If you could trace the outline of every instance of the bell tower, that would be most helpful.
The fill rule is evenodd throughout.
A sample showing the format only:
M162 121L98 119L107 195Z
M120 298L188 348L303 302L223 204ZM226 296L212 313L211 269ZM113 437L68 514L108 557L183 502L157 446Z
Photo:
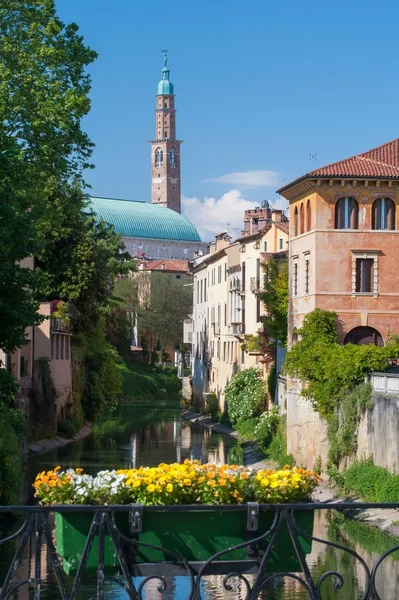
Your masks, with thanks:
M167 50L163 50L164 56L164 67L162 71L162 78L158 85L158 90L156 98L155 121L155 139L150 141L151 147L151 175L152 179L151 192L151 202L171 209L181 214L180 152L180 146L182 142L176 139L176 123L174 101L175 97L173 85L170 80L170 72L167 65Z

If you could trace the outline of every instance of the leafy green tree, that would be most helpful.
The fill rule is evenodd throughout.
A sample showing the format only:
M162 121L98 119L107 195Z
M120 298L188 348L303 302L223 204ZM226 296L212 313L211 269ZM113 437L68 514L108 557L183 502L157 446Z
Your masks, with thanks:
M106 340L104 323L100 321L96 326L83 333L75 335L73 350L74 358L83 364L84 379L82 395L82 404L85 418L94 422L102 412L106 412L113 408L122 395L122 376L118 369L117 363L122 361L113 346Z
M115 293L124 300L126 311L137 315L140 333L142 334L150 333L158 349L163 349L168 342L175 342L177 346L181 346L183 337L183 322L192 309L192 287L183 279L178 279L166 273L156 272L138 272L135 277L125 280L119 284Z
M25 328L38 322L37 308L38 274L18 264L22 259L40 252L40 237L37 230L38 221L47 222L56 230L57 222L52 200L56 189L74 178L81 179L83 169L88 166L92 145L88 137L81 129L81 119L89 110L90 78L85 70L97 55L84 44L75 24L65 25L57 18L54 0L2 0L0 7L0 245L2 252L0 267L0 347L8 353L25 342Z
M278 260L270 259L268 263L263 266L264 272L264 289L258 296L265 306L266 316L262 318L267 335L271 338L279 341L281 345L285 346L287 342L288 314L288 263L287 259L282 259Z
M114 280L116 276L129 270L133 266L124 250L123 236L115 234L114 228L102 221L98 222L90 212L85 199L78 185L63 187L53 199L57 224L55 229L50 220L44 220L37 225L41 241L41 249L38 255L37 265L43 281L43 294L48 299L61 299L75 305L77 312L72 322L74 332L84 331L97 324L99 318L113 293Z

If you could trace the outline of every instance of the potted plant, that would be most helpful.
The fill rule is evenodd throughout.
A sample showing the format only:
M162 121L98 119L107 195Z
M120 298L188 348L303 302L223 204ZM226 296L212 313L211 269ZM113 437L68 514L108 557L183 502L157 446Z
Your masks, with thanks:
M141 544L132 559L136 563L155 563L171 560L170 554L161 549L165 547L188 561L206 561L218 552L248 541L248 546L230 551L223 556L224 560L246 560L251 550L251 541L269 530L275 518L276 507L272 505L307 501L318 480L318 474L299 468L286 466L282 469L254 471L243 466L204 464L187 460L182 464L161 464L157 467L103 471L94 476L84 474L81 469L61 471L60 467L38 475L34 484L36 496L42 504L58 506L68 504L97 506L134 504L143 506L141 529L134 538ZM56 547L64 562L64 569L70 573L78 566L93 518L90 512L56 513ZM284 522L268 565L275 572L296 571L300 568L287 526ZM311 535L313 528L313 511L297 510L294 515L298 527ZM118 561L114 545L107 530L105 550L105 563L108 568L117 568ZM129 535L129 513L114 511L117 529L125 535ZM257 527L248 529L248 502L260 503ZM98 540L96 536L86 567L97 569ZM298 538L305 554L311 551L311 543L303 536ZM261 540L256 550L261 555L269 543L270 536Z

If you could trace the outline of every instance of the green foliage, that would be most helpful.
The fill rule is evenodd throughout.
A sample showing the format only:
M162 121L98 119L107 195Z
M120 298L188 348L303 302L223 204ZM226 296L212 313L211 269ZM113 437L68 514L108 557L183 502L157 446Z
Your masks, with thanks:
M40 281L39 274L18 264L27 256L37 256L41 248L37 230L39 221L48 220L55 227L57 215L46 209L53 191L73 178L80 178L92 150L92 144L81 128L81 119L89 110L90 77L84 71L97 55L84 45L76 24L64 25L57 17L53 0L36 0L33 4L18 0L3 0L0 9L0 246L2 250L0 269L0 347L8 353L24 343L26 327L40 322L37 299Z
M288 300L288 263L287 259L274 260L270 259L268 263L263 266L264 272L264 290L258 295L265 307L266 316L262 318L267 335L271 338L279 341L281 345L285 346L287 342L287 338Z
M239 423L260 415L264 407L265 401L265 388L264 383L261 379L260 371L254 368L250 368L235 374L225 389L225 393L228 406L228 415L235 428Z
M123 299L126 312L137 314L141 337L149 333L154 341L154 349L162 350L168 343L175 342L178 348L182 345L183 331L183 322L192 309L192 288L185 285L184 279L177 279L166 273L158 272L138 272L134 277L118 282L115 287L115 294Z
M135 362L134 363L118 364L118 370L123 379L123 388L122 395L124 400L130 400L134 401L158 399L161 397L172 396L177 396L181 388L181 381L178 379L175 368L163 368Z
M113 283L115 276L125 271L133 265L126 261L127 256L123 252L124 245L121 235L116 235L113 228L101 221L97 223L93 215L87 212L86 201L80 188L75 185L71 187L66 186L52 195L48 202L53 217L49 219L42 219L38 226L38 234L41 240L41 248L37 255L37 272L41 275L43 296L50 300L61 299L74 305L77 313L72 321L73 332L85 331L96 325L112 294ZM56 226L52 223L56 216Z
M329 444L329 449L328 456L329 466L339 467L340 461L345 457L350 457L356 452L357 442L356 432L358 427L361 415L365 409L372 407L372 390L371 385L367 383L356 385L352 390L341 390L339 407L327 418L327 433Z
M293 456L287 454L286 422L286 417L280 417L280 421L278 426L277 431L269 445L266 451L267 456L271 459L275 461L280 468L287 464L293 466L295 463Z
M216 393L212 392L207 395L207 397L204 409L205 413L210 415L210 416L213 420L217 420L218 419L219 411L219 402Z
M28 428L28 438L32 440L36 440L49 437L53 437L56 433L56 392L52 377L48 358L43 357L35 361L34 370L35 374L29 394L30 401L30 408Z
M257 418L253 417L248 419L240 420L235 426L236 430L238 431L239 435L240 442L247 442L256 441L255 429L257 424Z
M302 328L298 332L300 339L287 354L285 365L286 372L291 376L297 377L302 381L307 383L301 394L312 402L313 406L324 418L328 418L339 404L341 392L344 388L349 390L364 380L365 375L373 371L385 371L388 358L393 358L399 356L399 343L389 344L383 348L372 345L341 345L337 343L336 321L337 315L333 312L316 309L305 317Z
M81 400L85 419L93 422L103 411L112 409L122 395L122 378L118 368L117 362L121 360L115 349L106 339L103 322L101 320L98 325L90 329L84 334L76 335L73 339L73 359L83 362L83 386Z
M280 420L279 411L278 407L274 407L267 412L262 413L257 421L255 432L256 440L261 443L264 447L268 447L276 434L279 426Z
M64 419L60 420L58 423L58 433L62 436L69 438L73 438L79 431L83 425L82 414L81 416L77 410L75 413L70 415Z
M7 414L0 411L0 505L6 505L19 504L19 495L23 480L23 473L20 444L16 433L13 426L10 422Z
M398 502L399 494L399 475L390 473L387 469L375 465L372 458L355 463L347 470L340 474L339 484L345 493L353 492L365 501L374 502Z

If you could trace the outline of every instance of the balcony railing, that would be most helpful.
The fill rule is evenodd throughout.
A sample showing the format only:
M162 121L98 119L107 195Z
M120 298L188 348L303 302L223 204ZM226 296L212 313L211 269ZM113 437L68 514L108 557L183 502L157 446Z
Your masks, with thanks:
M69 333L70 331L70 327L68 323L62 318L58 317L50 317L50 331L55 332L62 332Z
M239 335L243 333L243 327L242 323L235 323L230 325L228 330L230 335Z
M253 503L223 506L106 506L0 507L4 532L4 513L20 515L22 523L14 520L14 533L0 537L2 568L0 572L1 599L29 597L36 599L55 597L64 600L75 600L83 596L102 600L106 597L118 597L118 590L124 591L130 600L149 600L156 584L158 598L177 598L168 583L169 577L185 576L188 585L178 595L178 600L202 600L208 575L225 575L220 585L222 595L226 590L248 600L257 600L267 585L276 586L287 580L291 593L295 585L300 591L300 597L312 600L321 600L328 597L359 598L370 600L393 600L396 596L379 596L379 587L387 562L398 548L398 543L367 564L371 554L367 549L365 559L353 548L314 535L313 520L315 510L354 514L370 509L399 509L399 503L308 503L292 505L270 505ZM239 521L245 538L241 543L224 547L204 560L189 560L176 550L176 543L187 549L183 541L192 530L180 527L181 519L197 511L205 526L211 522L220 535L220 511L227 511L225 538L232 536L228 523ZM54 535L54 514L58 528L61 516L67 520L80 517L88 520L87 535L83 536L81 553L71 563L67 557L73 555L74 538ZM160 537L170 542L166 548L141 539L147 524L161 523L161 515L170 512L175 525ZM319 567L311 571L306 556L315 550ZM321 560L322 549L330 558L340 553L334 569L328 568L331 562ZM339 590L348 586L361 586L361 595L352 588L352 594L341 596ZM356 577L349 577L345 568L351 560L355 566ZM282 556L288 545L292 550L292 557ZM150 555L162 558L146 562L142 558ZM120 524L125 518L128 531L122 532ZM295 570L283 568L289 560ZM159 532L154 525L155 539ZM115 587L113 595L110 585Z

